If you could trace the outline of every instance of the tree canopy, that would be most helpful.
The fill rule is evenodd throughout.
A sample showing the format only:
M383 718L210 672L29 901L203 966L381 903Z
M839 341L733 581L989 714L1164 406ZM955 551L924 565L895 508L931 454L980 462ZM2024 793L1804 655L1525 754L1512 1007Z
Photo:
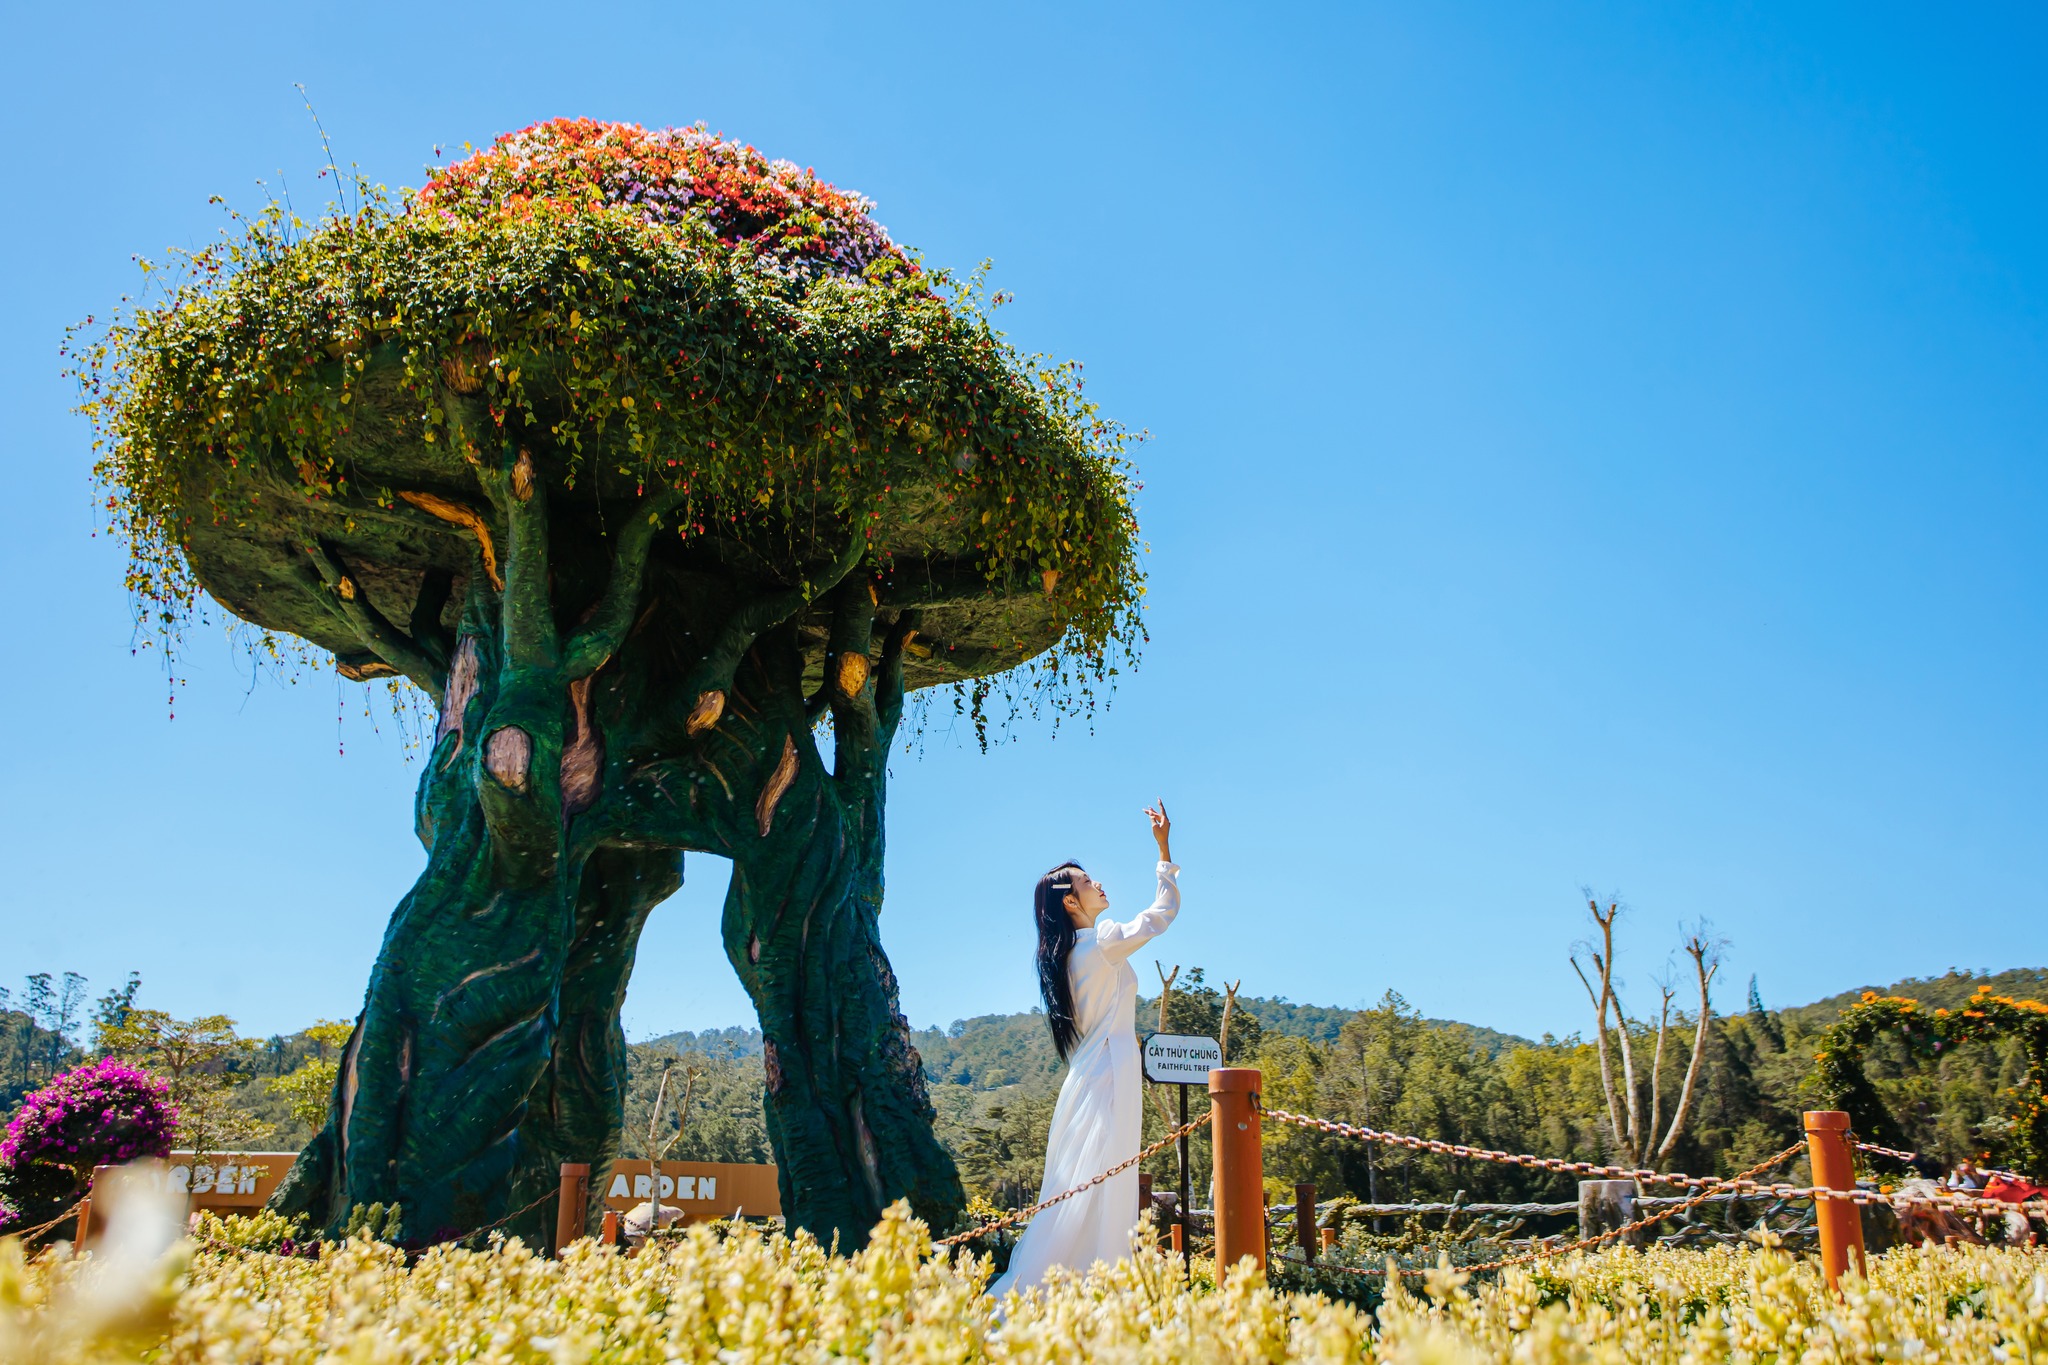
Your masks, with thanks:
M1138 638L1141 586L1124 433L1085 400L1077 367L1020 354L991 324L977 286L926 268L873 220L869 202L703 128L662 129L559 119L511 134L396 197L362 185L354 202L310 225L275 205L181 262L179 277L75 351L111 521L132 548L129 585L152 624L173 630L205 591L244 619L328 649L352 677L402 672L438 689L469 574L497 576L503 551L478 503L476 470L512 439L531 447L531 477L549 483L558 613L603 614L604 556L564 554L560 543L661 536L676 567L767 583L800 582L853 552L872 568L879 605L923 608L904 666L907 687L983 677L1045 653L1051 678L1086 692ZM804 627L810 668L823 665L826 625ZM366 656L365 635L393 643Z

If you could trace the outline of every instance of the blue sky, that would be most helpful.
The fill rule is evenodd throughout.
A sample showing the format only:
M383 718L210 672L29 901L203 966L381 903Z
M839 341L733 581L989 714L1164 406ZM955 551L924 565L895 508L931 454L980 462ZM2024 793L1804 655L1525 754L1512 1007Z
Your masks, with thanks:
M947 733L894 764L885 937L916 1024L1030 1005L1028 885L1054 859L1084 859L1132 912L1150 892L1142 802L1163 794L1175 814L1187 908L1160 955L1306 1002L1360 1005L1392 986L1426 1011L1529 1034L1581 1028L1586 1005L1564 959L1584 928L1584 884L1629 902L1624 970L1639 1001L1685 922L1706 915L1731 943L1720 1003L1734 1008L1752 971L1774 1004L1911 974L2048 963L2042 684L2048 556L2044 22L2024 7L1358 4L1332 7L366 5L33 8L14 14L0 72L10 144L0 236L0 571L10 622L0 683L1 982L38 969L145 975L144 1001L269 1032L355 1011L388 911L418 871L409 766L391 721L327 672L258 683L217 631L198 631L172 721L157 660L134 655L118 547L95 535L86 434L57 371L62 328L133 286L132 255L203 240L221 222L209 194L249 206L282 183L302 210L322 199L319 145L293 83L305 82L342 157L389 184L418 184L432 152L560 114L714 126L873 196L896 237L955 267L991 257L1021 343L1085 360L1097 400L1154 439L1141 451L1153 643L1092 731L1030 732L986 757ZM647 932L625 1017L632 1036L751 1020L715 938L724 867L704 857Z

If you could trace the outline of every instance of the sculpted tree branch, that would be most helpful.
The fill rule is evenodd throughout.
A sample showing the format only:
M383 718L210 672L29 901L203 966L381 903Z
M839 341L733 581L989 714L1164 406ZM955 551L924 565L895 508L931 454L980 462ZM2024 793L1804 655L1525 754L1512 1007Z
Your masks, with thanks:
M410 637L396 628L374 607L337 552L324 542L318 542L307 551L312 568L331 595L326 603L334 614L351 628L367 649L383 662L438 698L445 683L445 663L438 661Z
M820 688L833 715L838 754L838 775L849 776L851 751L861 751L872 745L877 718L868 687L873 670L868 650L874 627L876 597L866 582L848 578L834 591L824 666L824 678Z
M684 500L680 490L667 490L644 497L630 515L625 528L621 531L607 588L589 621L573 635L562 653L562 680L572 682L598 672L622 644L634 621L642 594L645 567L651 547L665 516Z
M475 537L483 570L495 590L502 591L505 584L499 569L495 543L488 523L476 510L464 504L419 490L400 490L398 496L408 504L443 522L468 530Z
M508 440L505 444L503 468L484 475L484 484L507 524L503 604L506 666L513 668L554 670L559 664L560 640L555 626L549 566L547 496L536 484L531 453Z
M452 595L454 575L445 569L429 569L425 573L409 619L409 632L415 644L445 672L454 644L452 633L443 626L441 617Z
M807 579L794 588L760 596L733 612L705 659L695 672L689 691L697 697L686 723L688 733L695 735L716 725L722 715L738 664L762 633L784 622L838 585L858 564L866 549L866 538L856 530L842 555L813 579Z
M917 637L920 615L916 610L906 610L899 615L885 638L881 664L877 674L876 701L881 743L885 749L892 742L902 716L904 701L904 654Z

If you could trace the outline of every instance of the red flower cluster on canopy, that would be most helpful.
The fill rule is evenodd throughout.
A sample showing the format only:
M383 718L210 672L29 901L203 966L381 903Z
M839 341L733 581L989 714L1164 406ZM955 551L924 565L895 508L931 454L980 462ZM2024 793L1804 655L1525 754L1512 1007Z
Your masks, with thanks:
M876 269L915 270L872 216L872 201L824 182L810 169L766 157L753 147L695 127L647 130L637 125L586 119L556 119L501 136L489 147L435 173L416 199L414 210L473 220L524 216L547 210L625 209L651 224L672 225L694 218L723 242L751 245L772 266L808 279L828 274L860 279Z

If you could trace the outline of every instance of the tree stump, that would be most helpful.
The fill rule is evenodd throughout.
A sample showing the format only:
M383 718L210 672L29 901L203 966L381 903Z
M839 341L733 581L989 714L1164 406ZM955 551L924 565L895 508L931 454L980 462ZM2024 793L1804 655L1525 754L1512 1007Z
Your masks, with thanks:
M1637 1187L1632 1180L1587 1180L1579 1182L1579 1234L1581 1238L1593 1237L1623 1227L1637 1219ZM1639 1246L1646 1240L1644 1230L1616 1240Z

